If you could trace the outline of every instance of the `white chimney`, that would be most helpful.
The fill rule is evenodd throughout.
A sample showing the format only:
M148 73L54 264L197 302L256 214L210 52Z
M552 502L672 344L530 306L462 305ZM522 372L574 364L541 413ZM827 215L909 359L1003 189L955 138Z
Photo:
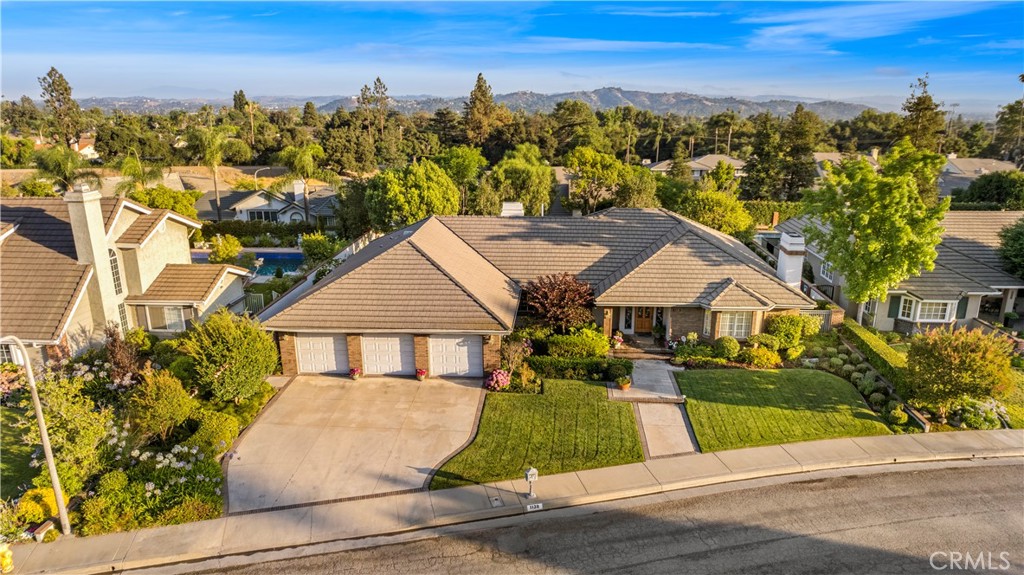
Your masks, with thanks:
M780 239L776 272L777 277L794 288L799 289L801 284L802 275L805 252L805 243L802 235L783 232Z
M950 159L957 159L958 156L957 155L955 152L951 152L947 154L947 158Z
M873 160L877 161L879 156L880 149L877 147L874 147L870 148L870 154Z
M304 200L304 183L300 180L294 180L293 185L294 201L299 204L302 204Z
M91 264L93 268L93 277L88 286L89 301L95 327L102 329L109 321L119 323L118 304L125 294L116 294L111 267L110 248L107 243L103 212L101 205L101 195L99 191L91 191L87 185L76 185L72 191L65 193L64 200L67 205L77 258L80 264Z
M525 212L523 204L520 202L503 202L500 217L520 217L525 216Z

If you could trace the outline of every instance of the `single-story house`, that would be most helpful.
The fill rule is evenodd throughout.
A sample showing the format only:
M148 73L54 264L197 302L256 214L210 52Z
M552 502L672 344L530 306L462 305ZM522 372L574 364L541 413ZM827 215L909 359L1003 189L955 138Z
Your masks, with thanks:
M719 154L709 154L692 159L687 162L694 181L698 181L706 174L714 169L721 160L733 166L735 170L735 174L738 178L744 176L745 161L727 155ZM648 164L646 167L656 174L667 174L672 168L673 164L673 160L665 160Z
M843 160L852 156L849 154L845 154L838 152L814 152L813 156L815 163L818 178L823 178L825 175L826 164L830 164L835 167L842 163ZM878 148L872 148L870 155L857 155L864 159L877 171L880 166L878 160Z
M301 181L295 181L291 191L281 192L274 192L266 190L238 190L224 191L220 192L221 211L220 220L262 221L286 223L300 222L305 219L304 192ZM334 227L336 223L337 196L333 188L323 187L311 191L308 198L310 214L310 223L325 227ZM200 219L204 221L217 221L216 194L212 191L207 191L195 204Z
M59 198L5 198L0 201L0 336L17 336L27 345L30 358L24 358L14 345L0 345L0 361L35 361L57 359L73 355L102 340L104 328L112 322L125 330L138 326L158 335L169 335L185 329L190 321L201 319L221 307L238 306L244 296L242 286L249 271L229 265L192 264L188 238L202 224L169 210L149 208L128 200L103 197L84 186Z
M998 252L1000 230L1024 217L1024 211L949 211L943 221L944 230L933 270L908 279L889 292L885 301L869 301L865 305L864 323L879 330L911 333L929 325L947 325L968 326L974 318L1000 323L1007 312L1024 312L1024 298L1017 298L1018 290L1024 289L1024 280L1005 271ZM846 310L848 315L855 318L858 305L847 298L843 290L845 279L811 244L806 246L807 261L813 273L812 284ZM807 227L821 225L805 215L778 224L773 232L763 232L758 236L769 251L775 252L780 240L789 235L802 235Z
M966 189L976 179L984 174L1003 171L1017 171L1016 165L1011 162L985 158L959 158L955 152L947 155L947 162L940 173L938 183L940 197L950 197L955 189Z
M413 374L418 368L438 376L479 376L498 367L501 337L514 330L518 314L526 309L524 290L528 282L549 274L569 273L592 286L596 302L594 319L608 337L617 329L625 334L650 335L659 325L671 339L695 332L710 340L727 334L742 340L761 331L766 315L791 314L816 307L799 289L800 270L787 258L777 272L736 239L665 210L612 208L583 217L510 217L460 216L430 217L380 238L348 258L302 297L265 320L264 327L278 334L284 373L342 373L357 367L367 374ZM794 257L803 257L799 247L793 248Z

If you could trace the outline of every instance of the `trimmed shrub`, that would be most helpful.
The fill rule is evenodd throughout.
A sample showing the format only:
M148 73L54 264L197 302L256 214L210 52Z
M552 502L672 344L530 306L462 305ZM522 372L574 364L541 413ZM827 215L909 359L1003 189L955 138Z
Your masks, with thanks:
M863 374L859 372L853 372L850 376L851 382L859 388L861 381L863 377Z
M809 349L808 352L808 356L813 357L821 357L824 352L823 348L815 346Z
M736 358L737 362L759 369L766 369L778 367L781 363L781 359L778 353L767 348L761 347L756 348L746 348L740 351Z
M684 364L687 368L694 369L706 369L728 367L728 359L717 357L692 357L685 360Z
M767 349L773 352L777 352L781 344L780 339L770 334L760 333L749 337L747 341L753 346Z
M852 339L858 350L866 356L867 360L873 367L893 384L902 396L905 392L905 376L904 372L907 365L906 358L894 350L881 339L848 317L844 322L844 331Z
M564 358L535 355L527 358L526 362L536 373L538 377L550 379L596 380L615 381L610 372L612 367L617 365L626 370L626 375L631 375L633 371L633 362L625 359L609 358ZM619 369L615 369L616 374L622 373Z
M802 210L802 202L771 200L748 200L741 203L753 219L755 224L767 226L771 225L773 214L778 211L780 222L790 219L800 214Z
M620 363L613 363L608 366L606 373L610 380L616 381L623 377L629 376L629 371L626 366Z
M871 368L871 364L864 362L860 362L862 363L858 363L856 367L857 371L864 373L868 372Z
M849 361L850 358L848 354L842 353L839 354L835 356L845 362Z
M729 336L723 336L714 341L714 347L716 356L728 360L734 359L741 349L740 343L733 337Z
M838 370L842 368L845 364L844 360L838 357L834 357L829 360L828 364L831 370Z
M815 335L820 331L821 323L821 318L816 316L790 315L775 315L768 317L765 321L764 332L777 337L780 342L780 348L784 349L798 345L803 337Z
M784 356L787 361L794 361L800 358L804 354L805 348L801 345L796 346L785 349Z
M876 371L870 370L865 372L864 376L863 381L870 382L875 382L878 375Z
M841 367L840 371L844 377L849 378L855 371L855 367L851 364L846 364Z
M678 360L683 360L694 357L713 357L718 356L716 349L710 345L704 343L686 344L677 345L674 351L674 357Z
M897 425L903 425L907 423L909 418L908 414L899 406L894 409L888 410L886 414L886 418L889 423Z
M15 514L21 522L32 524L40 523L58 514L56 500L52 488L45 488L36 488L26 491L19 500L15 510ZM65 495L65 505L68 497Z
M608 340L601 332L585 329L571 335L557 335L547 338L547 354L553 357L574 358L604 357L611 347Z
M208 317L203 324L190 328L182 338L182 350L194 360L195 382L204 392L221 401L242 401L254 395L266 377L275 371L278 363L277 347L269 333L262 329L257 320L242 316L237 316L224 309Z
M128 402L127 414L135 429L147 436L157 436L164 441L172 429L185 421L197 407L198 402L185 391L180 380L167 370L148 370L142 373L142 381L135 386Z
M872 407L881 407L886 400L886 395L880 392L876 391L869 396L868 400Z
M157 521L158 525L176 525L200 521L217 518L221 516L221 507L193 496L186 496L182 501L173 507L163 512L159 517Z
M826 347L825 350L825 356L828 357L832 357L837 356L838 352L837 348L833 347Z
M215 458L229 450L240 431L238 420L230 415L208 410L201 410L195 419L199 422L198 430L183 444L189 447L194 446L201 450L208 456Z

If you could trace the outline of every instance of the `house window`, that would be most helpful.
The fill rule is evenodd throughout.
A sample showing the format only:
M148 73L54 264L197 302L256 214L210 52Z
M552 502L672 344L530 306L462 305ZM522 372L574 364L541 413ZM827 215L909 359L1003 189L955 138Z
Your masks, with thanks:
M705 310L703 320L703 336L710 336L711 332L712 312L709 310Z
M152 306L147 308L149 317L150 329L154 331L168 331L177 332L185 330L184 311L182 307L178 306L166 306L160 307Z
M904 297L902 300L900 305L899 318L902 319L913 321L914 317L914 310L916 302L910 298Z
M14 363L15 357L14 353L13 346L9 344L0 344L0 363Z
M116 251L109 248L108 253L113 280L115 295L122 295L123 289L119 267L119 263Z
M834 278L833 266L828 262L826 261L821 264L820 270L820 274L823 279L831 283Z
M720 315L720 323L719 336L731 336L737 339L745 339L750 335L753 312L722 312Z
M127 332L130 328L127 311L124 303L119 303L118 308L119 316L122 332L123 333Z
M337 226L337 218L334 216L318 216L320 223L320 227L327 227L332 228Z
M276 210L248 210L248 221L255 221L278 222L278 215Z
M945 302L922 302L919 307L918 314L918 321L946 321L948 317L949 307L949 303Z
M633 330L633 310L632 306L630 306L625 308L624 319L624 330Z

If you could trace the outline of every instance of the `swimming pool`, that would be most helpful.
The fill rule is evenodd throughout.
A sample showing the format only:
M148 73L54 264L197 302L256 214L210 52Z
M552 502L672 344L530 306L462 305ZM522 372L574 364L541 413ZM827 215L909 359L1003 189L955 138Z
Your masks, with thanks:
M293 272L297 271L304 262L304 255L300 252L263 252L257 251L253 252L258 260L262 258L263 262L257 270L257 275L264 276L270 276L274 275L277 268L281 268L284 273ZM193 253L192 258L193 263L208 263L208 253Z

